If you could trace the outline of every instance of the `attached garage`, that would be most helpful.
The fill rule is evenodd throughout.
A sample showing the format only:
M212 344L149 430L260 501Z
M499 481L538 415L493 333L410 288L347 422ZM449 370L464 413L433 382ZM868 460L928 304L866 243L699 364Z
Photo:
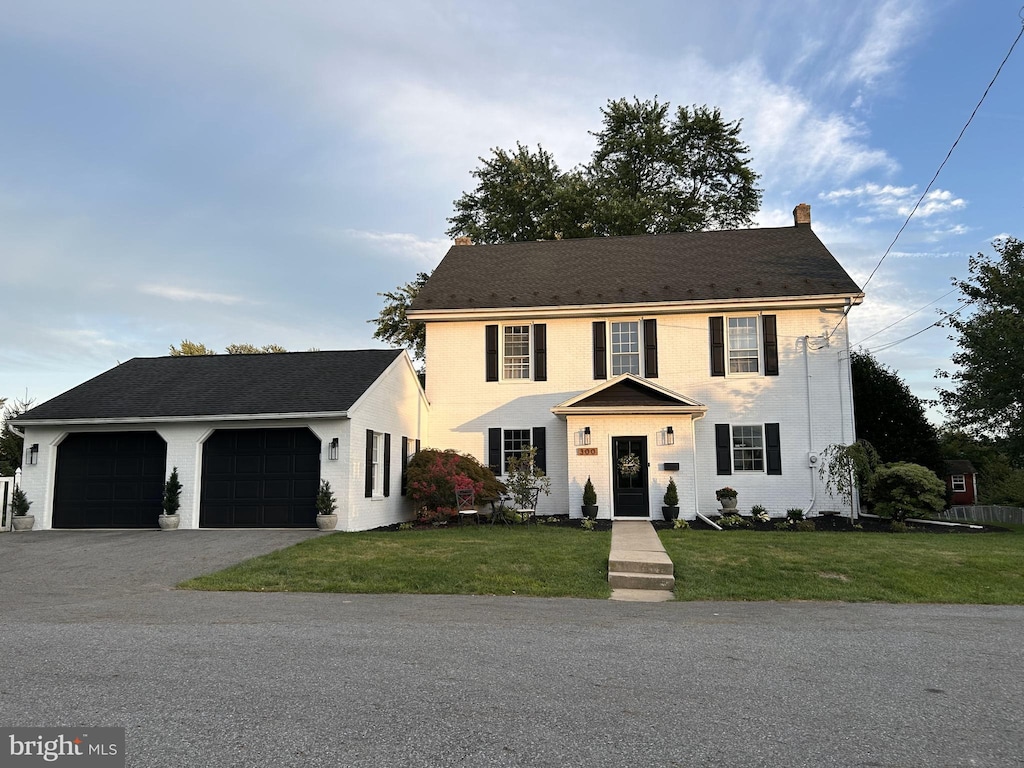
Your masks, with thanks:
M320 476L320 441L307 427L267 429L218 429L203 445L200 527L311 527L315 525L315 502Z
M57 447L53 528L156 528L165 476L167 447L165 441L154 431L131 431L127 432L89 432L69 434Z

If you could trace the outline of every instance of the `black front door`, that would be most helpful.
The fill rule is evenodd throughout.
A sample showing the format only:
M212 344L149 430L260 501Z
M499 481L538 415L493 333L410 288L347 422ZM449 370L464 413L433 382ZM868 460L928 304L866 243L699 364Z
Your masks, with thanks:
M613 463L614 513L615 517L649 517L647 446L646 437L614 437L613 442Z

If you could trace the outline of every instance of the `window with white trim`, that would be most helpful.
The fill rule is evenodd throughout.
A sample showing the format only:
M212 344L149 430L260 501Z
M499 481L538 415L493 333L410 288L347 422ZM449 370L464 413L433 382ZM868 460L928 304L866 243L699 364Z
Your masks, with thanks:
M638 321L611 322L611 368L612 376L628 373L640 375L640 333Z
M762 425L732 426L733 471L764 471L764 442Z
M760 354L759 347L758 317L753 316L727 317L726 343L727 347L728 369L730 374L745 373L758 373Z
M383 460L384 450L383 445L384 437L383 433L379 433L373 432L371 460L372 494L375 496L383 495Z
M507 325L503 327L502 342L503 379L530 379L530 325Z
M530 447L531 443L531 429L505 429L503 432L503 451L501 467L503 475L507 472L508 462L511 457L519 456L522 451Z
M953 492L967 492L965 475L959 474L951 476L951 488Z

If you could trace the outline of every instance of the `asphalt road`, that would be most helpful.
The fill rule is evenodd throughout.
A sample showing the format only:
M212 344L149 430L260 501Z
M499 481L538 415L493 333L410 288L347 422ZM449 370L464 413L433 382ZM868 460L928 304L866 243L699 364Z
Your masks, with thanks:
M637 603L527 598L197 593L172 590L176 581L309 536L315 532L180 531L176 532L41 532L0 535L0 723L5 725L120 726L127 728L129 766L840 766L1024 766L1024 609L1019 607L846 605L827 603Z

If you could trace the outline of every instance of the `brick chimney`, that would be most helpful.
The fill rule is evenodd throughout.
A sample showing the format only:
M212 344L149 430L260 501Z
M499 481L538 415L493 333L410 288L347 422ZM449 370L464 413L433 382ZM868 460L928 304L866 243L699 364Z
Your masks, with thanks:
M454 244L457 246L466 246L473 245L473 242L471 238L467 236L461 236L455 238Z
M804 226L810 227L811 223L811 206L805 203L800 203L795 207L793 211L795 226L799 227Z

